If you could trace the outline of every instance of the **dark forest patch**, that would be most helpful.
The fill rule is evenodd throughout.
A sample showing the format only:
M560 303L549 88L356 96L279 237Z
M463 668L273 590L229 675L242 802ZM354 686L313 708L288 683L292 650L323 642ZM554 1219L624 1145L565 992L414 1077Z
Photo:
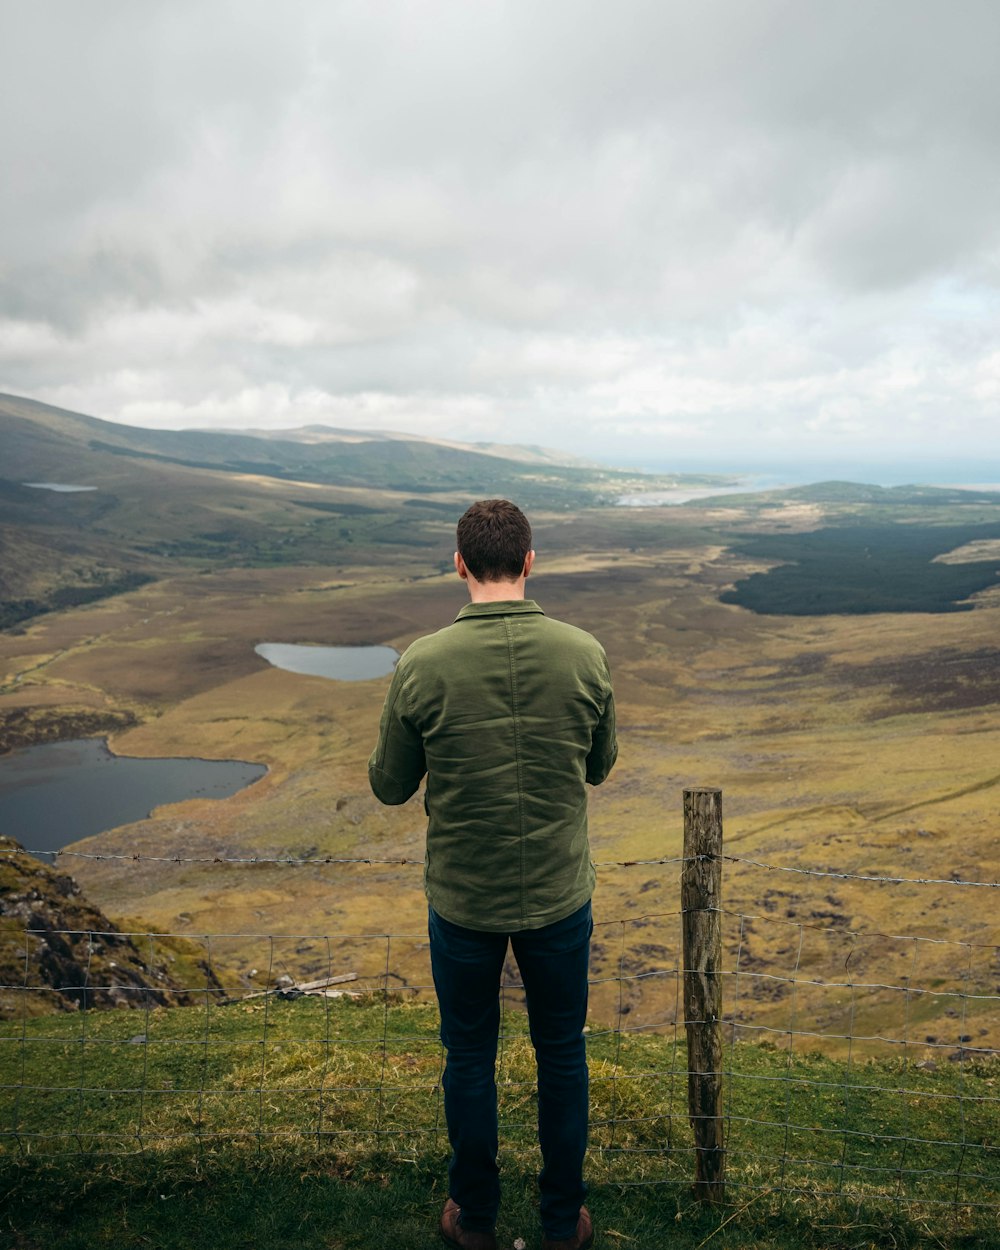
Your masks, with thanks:
M0 603L0 630L5 630L47 613L91 603L137 589L155 580L152 575L139 572L129 572L117 577L112 577L87 585L64 586L53 589L43 596L16 600L8 600Z
M934 526L885 524L832 527L806 533L738 536L731 542L732 551L750 558L781 562L768 572L752 574L721 595L721 602L737 604L760 614L791 615L863 614L885 612L923 612L940 613L970 610L969 597L1000 582L1000 560L950 564L933 562L935 557L973 541L1000 538L1000 523L975 525Z

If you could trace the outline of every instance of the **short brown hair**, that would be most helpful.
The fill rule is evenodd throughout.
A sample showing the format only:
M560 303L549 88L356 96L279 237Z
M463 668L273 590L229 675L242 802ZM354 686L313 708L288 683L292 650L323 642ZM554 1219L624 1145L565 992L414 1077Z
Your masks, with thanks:
M457 548L467 568L478 581L516 581L522 574L526 557L531 548L532 540L531 527L526 517L516 505L504 499L488 499L471 505L457 523Z

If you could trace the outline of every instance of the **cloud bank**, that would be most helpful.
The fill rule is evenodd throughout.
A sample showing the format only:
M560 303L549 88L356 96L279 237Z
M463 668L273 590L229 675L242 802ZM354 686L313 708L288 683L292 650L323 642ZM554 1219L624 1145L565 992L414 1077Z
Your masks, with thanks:
M885 0L876 6L778 0L629 0L614 6L591 0L348 3L173 0L170 4L39 2L5 8L0 143L9 184L0 202L0 388L135 425L246 428L325 423L474 439L539 442L620 460L734 460L1000 458L1000 74L1000 9L990 0Z

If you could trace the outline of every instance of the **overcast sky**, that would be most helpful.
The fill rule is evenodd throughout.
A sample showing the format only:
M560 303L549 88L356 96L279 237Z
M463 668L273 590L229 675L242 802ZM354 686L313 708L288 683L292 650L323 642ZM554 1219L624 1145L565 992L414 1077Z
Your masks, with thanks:
M303 0L279 5L270 0L0 0L4 70L0 82L0 388L113 420L158 427L284 427L318 422L461 438L535 442L624 461L972 459L1000 463L1000 5L994 0L452 0Z

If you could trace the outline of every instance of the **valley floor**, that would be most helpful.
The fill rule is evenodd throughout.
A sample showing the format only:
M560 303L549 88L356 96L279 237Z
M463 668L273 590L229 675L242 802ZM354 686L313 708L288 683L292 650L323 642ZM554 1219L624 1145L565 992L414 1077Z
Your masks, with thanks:
M623 993L594 987L595 1012L608 1019L624 1006L637 1026L671 1020L676 987L646 972L677 967L678 864L617 866L628 861L676 861L681 847L681 790L688 785L719 785L724 791L726 947L743 1026L776 1032L812 1017L820 1047L841 1053L855 1034L924 1044L929 1058L962 1045L998 1048L998 918L990 893L949 883L1000 880L1000 692L996 683L1000 593L982 592L972 612L810 616L762 616L719 601L720 592L757 567L719 541L724 528L817 526L823 517L792 503L767 509L612 509L536 516L537 571L528 588L547 611L593 631L606 645L617 686L621 756L612 778L591 797L591 835L600 881L594 907L608 934L595 946L594 979L608 985L625 965L636 974ZM258 642L404 645L451 620L464 601L461 583L440 571L449 553L450 527L440 523L440 550L407 554L391 547L320 565L184 571L112 599L45 616L0 637L0 715L51 725L64 715L121 718L112 746L122 754L242 758L267 764L269 775L252 789L222 802L194 801L159 810L149 819L72 846L59 862L124 927L192 935L259 934L278 940L295 975L322 961L330 934L360 951L362 934L421 935L425 921L420 872L423 820L419 797L401 809L382 809L367 790L366 766L387 681L338 682L275 670L253 653ZM249 969L266 964L259 945L219 939L215 956L232 986L250 987ZM420 978L401 963L393 970L401 984ZM864 876L946 884L877 884ZM320 863L226 863L249 858ZM774 869L820 869L830 877ZM794 989L809 978L823 990Z

